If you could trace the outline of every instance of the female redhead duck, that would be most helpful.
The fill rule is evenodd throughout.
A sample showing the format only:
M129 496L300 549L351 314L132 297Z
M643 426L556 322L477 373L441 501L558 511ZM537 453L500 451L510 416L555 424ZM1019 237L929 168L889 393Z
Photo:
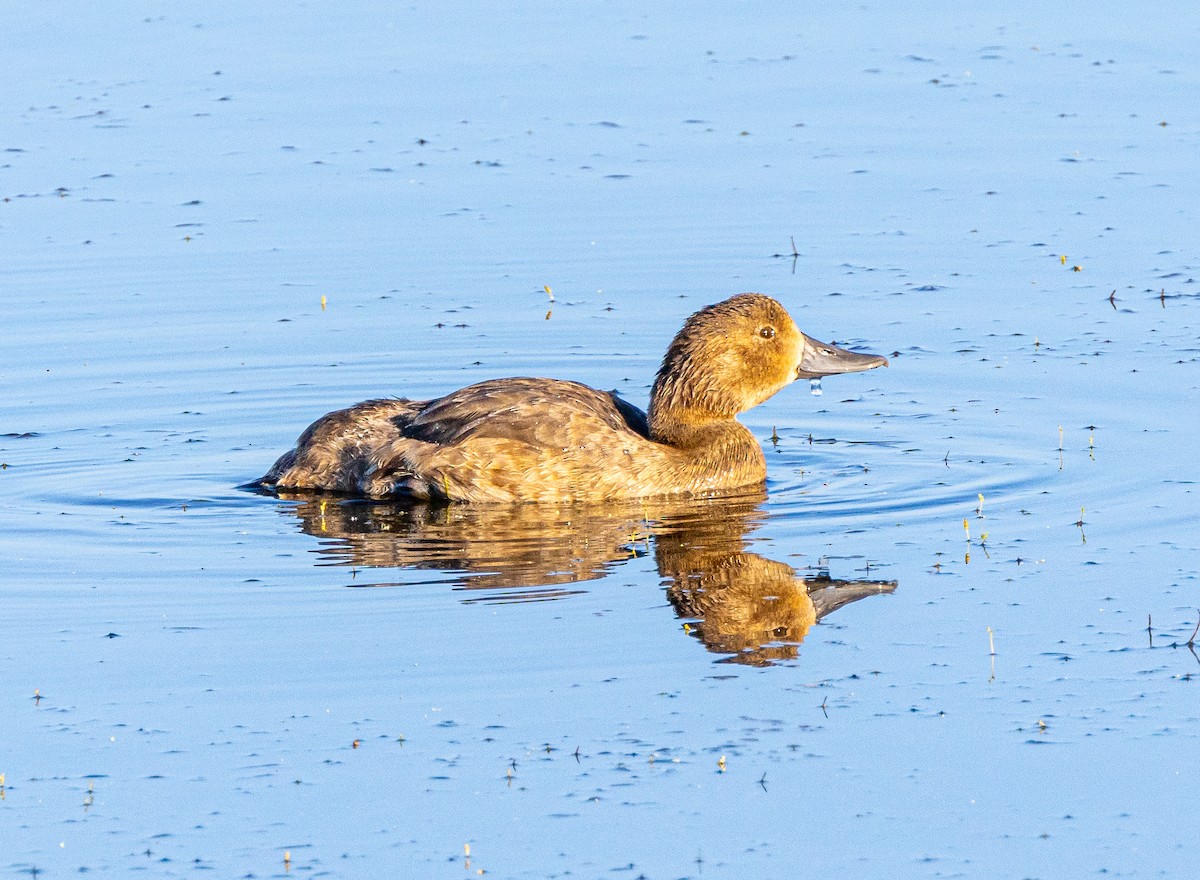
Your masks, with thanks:
M868 370L888 363L884 357L853 352L806 337L778 301L764 295L746 292L692 314L670 344L652 388L648 415L614 395L575 382L531 377L483 381L432 401L373 400L327 414L310 426L257 484L269 490L321 490L381 498L467 502L565 502L665 496L700 496L724 494L762 485L766 475L765 457L757 440L734 416L761 403L797 379Z

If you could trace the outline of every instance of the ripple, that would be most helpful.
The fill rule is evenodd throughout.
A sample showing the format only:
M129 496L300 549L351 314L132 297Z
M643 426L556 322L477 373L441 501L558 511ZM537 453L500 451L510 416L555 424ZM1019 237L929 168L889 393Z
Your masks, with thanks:
M816 443L802 451L789 451L770 460L772 478L769 482L772 514L793 519L862 524L863 520L877 522L884 515L910 522L934 520L975 510L982 494L988 507L1007 507L1023 504L1043 493L1059 475L1054 456L1028 455L1028 448L1005 448L986 458L959 457L948 452L933 453L911 444L892 441L865 443L836 441L829 443Z

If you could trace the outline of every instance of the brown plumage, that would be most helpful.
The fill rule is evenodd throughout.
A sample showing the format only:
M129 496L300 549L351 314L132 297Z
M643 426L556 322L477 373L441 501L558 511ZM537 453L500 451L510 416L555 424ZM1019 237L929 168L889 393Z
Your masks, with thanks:
M374 400L328 414L315 422L258 482L264 488L332 491L372 497L473 502L563 502L663 496L696 496L728 493L762 484L767 470L759 443L734 416L761 403L795 379L870 369L888 363L883 357L853 353L804 336L779 302L760 294L741 294L693 314L671 343L652 389L648 416L620 398L571 381L515 378L484 381L432 401Z

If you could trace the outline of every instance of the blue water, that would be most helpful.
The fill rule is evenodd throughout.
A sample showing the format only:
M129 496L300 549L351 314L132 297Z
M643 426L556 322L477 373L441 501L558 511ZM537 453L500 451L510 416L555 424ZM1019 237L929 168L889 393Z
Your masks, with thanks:
M1188 646L1200 609L1195 438L1200 427L1200 307L1195 176L1198 13L1175 4L821 5L456 4L303 6L63 4L4 16L6 88L0 91L0 467L0 872L13 875L423 876L574 877L1182 877L1194 874L1200 661ZM321 413L371 396L435 396L484 377L533 374L580 380L643 404L665 345L691 311L744 289L776 295L811 335L889 355L891 368L789 389L744 417L769 453L768 495L732 511L654 506L507 516L272 498L241 491ZM742 584L799 593L819 579L885 584L773 642L739 648L677 602L675 574L738 563Z

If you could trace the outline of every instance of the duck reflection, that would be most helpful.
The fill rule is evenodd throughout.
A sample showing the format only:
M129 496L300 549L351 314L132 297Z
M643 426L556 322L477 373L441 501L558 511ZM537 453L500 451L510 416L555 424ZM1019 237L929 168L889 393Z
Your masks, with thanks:
M669 601L688 632L725 661L760 666L797 657L798 647L812 626L829 613L868 596L893 592L896 582L835 580L826 573L802 574L789 565L747 550L750 534L767 518L761 507L765 492L735 498L554 507L522 505L508 507L401 505L323 496L280 494L287 512L298 517L302 531L320 539L318 554L324 564L376 570L390 568L444 573L436 579L464 592L464 602L548 601L581 592L576 585L602 577L626 560L653 554ZM353 586L393 586L401 583L360 579L357 570Z
M842 606L870 596L895 591L896 582L835 580L826 573L800 574L791 566L727 544L722 550L711 544L698 543L696 534L677 532L658 536L655 547L659 570L667 587L667 596L679 617L692 621L686 629L712 652L730 655L723 661L758 666L796 658L800 644L815 623Z

